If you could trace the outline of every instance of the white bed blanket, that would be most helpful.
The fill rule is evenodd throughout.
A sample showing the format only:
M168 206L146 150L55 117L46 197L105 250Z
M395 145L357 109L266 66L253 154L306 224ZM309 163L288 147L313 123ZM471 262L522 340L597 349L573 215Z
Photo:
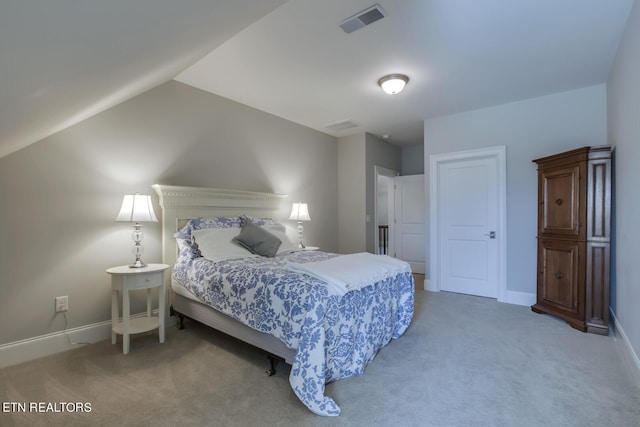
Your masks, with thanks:
M326 282L333 293L341 296L352 290L360 289L364 286L380 281L404 272L411 271L409 264L404 261L393 258L386 255L375 255L368 253L356 253L335 257L327 260L304 263L287 262L287 268L291 271L310 275Z

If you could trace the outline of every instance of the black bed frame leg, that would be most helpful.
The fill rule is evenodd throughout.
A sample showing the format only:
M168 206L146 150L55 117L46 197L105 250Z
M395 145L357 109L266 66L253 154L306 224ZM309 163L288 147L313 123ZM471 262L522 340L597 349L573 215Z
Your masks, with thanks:
M174 310L173 306L171 304L170 309L170 316L177 316L179 320L178 330L182 330L185 328L184 325L184 320L185 316L181 314Z
M277 360L275 356L269 355L267 357L270 362L270 369L267 370L266 373L268 376L272 376L276 374L276 366L278 361Z
M185 316L181 314L177 314L179 320L179 324L178 328L179 330L183 330L185 328L184 324L184 320Z

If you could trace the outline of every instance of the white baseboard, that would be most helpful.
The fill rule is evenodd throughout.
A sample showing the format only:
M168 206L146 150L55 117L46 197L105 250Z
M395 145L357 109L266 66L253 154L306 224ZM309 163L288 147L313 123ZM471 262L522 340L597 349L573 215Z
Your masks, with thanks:
M533 305L536 301L536 293L528 293L515 291L511 291L507 290L506 295L506 299L500 302L518 305L529 306ZM432 292L440 292L428 279L424 279L424 290Z
M528 306L534 305L536 302L536 293L528 293L524 292L514 291L507 290L505 303L513 304L517 305Z
M439 289L436 288L431 282L431 281L425 278L424 283L424 290L427 291L435 292L439 292Z
M6 367L53 354L69 350L88 343L94 343L109 338L111 331L111 321L97 323L71 329L69 329L65 332L57 332L6 344L0 345L0 368ZM71 343L84 343L82 344L73 344Z
M616 343L618 349L622 355L625 363L632 373L636 383L640 388L640 359L634 350L617 318L612 310L609 311L611 316L614 336Z
M10 343L0 345L0 368L14 365L75 348L111 338L111 320L65 330ZM130 316L133 318L145 316L145 312ZM165 328L175 322L165 320ZM158 314L156 309L153 314Z

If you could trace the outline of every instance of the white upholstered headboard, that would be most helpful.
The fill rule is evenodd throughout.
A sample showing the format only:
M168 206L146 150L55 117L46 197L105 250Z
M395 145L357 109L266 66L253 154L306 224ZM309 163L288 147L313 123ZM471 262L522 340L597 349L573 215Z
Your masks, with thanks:
M162 210L162 251L163 263L174 266L177 255L177 246L173 234L190 219L200 217L234 216L244 214L260 218L275 218L280 208L280 202L288 196L278 194L211 188L176 186L155 184L152 187L159 196L159 203Z

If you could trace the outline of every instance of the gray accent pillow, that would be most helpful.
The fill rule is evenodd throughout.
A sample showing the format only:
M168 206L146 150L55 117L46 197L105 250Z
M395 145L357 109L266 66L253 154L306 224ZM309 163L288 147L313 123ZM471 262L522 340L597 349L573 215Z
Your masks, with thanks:
M263 228L256 225L249 221L243 221L242 227L240 233L231 240L236 242L252 253L267 257L274 257L281 244L281 240L276 236Z

